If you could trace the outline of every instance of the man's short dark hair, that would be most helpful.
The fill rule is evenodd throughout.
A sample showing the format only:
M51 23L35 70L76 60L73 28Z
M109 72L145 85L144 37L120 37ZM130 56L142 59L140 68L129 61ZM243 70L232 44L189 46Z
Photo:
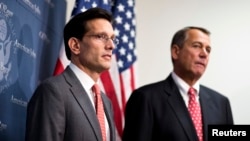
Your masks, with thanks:
M210 33L207 29L200 27L193 26L189 26L187 27L186 27L176 32L173 37L171 44L171 47L176 44L177 45L181 48L183 45L185 41L187 34L188 31L192 29L196 29L199 30L204 33L208 35L210 35Z

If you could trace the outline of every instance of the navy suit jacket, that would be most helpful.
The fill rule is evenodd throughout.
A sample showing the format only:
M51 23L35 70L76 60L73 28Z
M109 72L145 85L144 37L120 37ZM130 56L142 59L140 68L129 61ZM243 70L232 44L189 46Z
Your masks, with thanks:
M26 141L102 141L101 135L101 131L97 117L95 111L87 94L77 77L68 66L65 71L60 75L48 79L39 85L31 99L28 104L27 114L26 137ZM113 122L113 112L111 102L104 93L101 93L104 105L104 109L106 114L110 129L110 135L111 141L115 141L115 126Z
M126 107L125 116L125 126L123 134L123 141L198 141L197 135L186 105L171 75L169 75L167 79L162 81L147 85L137 89L133 92L127 103ZM204 86L200 86L200 93L199 91L202 113L203 117L204 141L207 141L207 128L209 124L233 124L233 118L229 100L228 98L219 93Z

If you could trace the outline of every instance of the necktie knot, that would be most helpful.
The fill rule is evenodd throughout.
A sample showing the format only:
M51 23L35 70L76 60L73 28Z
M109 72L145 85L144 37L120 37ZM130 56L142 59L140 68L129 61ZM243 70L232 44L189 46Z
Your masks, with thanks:
M92 91L97 95L100 94L100 89L98 85L96 84L95 83L92 87Z
M196 88L195 90L192 86L191 89L190 87L188 92L189 96L196 96L196 92L197 94L196 90Z

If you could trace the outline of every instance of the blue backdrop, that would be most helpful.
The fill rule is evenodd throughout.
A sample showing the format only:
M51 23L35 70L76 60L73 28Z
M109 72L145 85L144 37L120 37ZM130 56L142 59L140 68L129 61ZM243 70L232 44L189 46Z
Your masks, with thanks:
M66 2L63 0L0 0L0 141L24 141L26 118L26 110L28 102L32 94L39 82L53 74L56 62L63 39L63 27L65 23L66 7Z

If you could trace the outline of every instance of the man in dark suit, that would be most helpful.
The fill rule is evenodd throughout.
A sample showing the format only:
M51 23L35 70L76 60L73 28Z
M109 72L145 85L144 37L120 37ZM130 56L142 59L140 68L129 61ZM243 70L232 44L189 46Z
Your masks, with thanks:
M199 80L205 71L208 63L211 49L210 42L210 32L204 28L198 27L187 27L177 31L172 40L171 47L171 56L173 64L173 72L164 80L151 84L146 85L139 88L134 91L128 101L126 106L125 117L125 126L123 134L123 141L207 141L207 135L208 125L213 124L233 124L233 118L229 100L228 98L213 90L200 84ZM191 107L196 105L197 113L196 115L200 121L196 124L195 118L192 118ZM190 99L188 92L190 88L194 89L194 104L189 104Z
M65 49L67 57L71 62L62 74L47 79L40 84L33 95L28 104L27 114L26 137L26 141L116 141L115 134L115 126L113 120L113 114L111 102L105 94L101 92L101 97L105 113L103 119L105 128L102 128L97 115L95 109L99 109L95 105L95 101L96 99L92 90L92 86L100 81L99 79L101 72L110 69L112 52L115 48L116 40L112 24L112 17L110 13L103 9L97 8L92 8L73 17L66 25L64 29L64 37Z

